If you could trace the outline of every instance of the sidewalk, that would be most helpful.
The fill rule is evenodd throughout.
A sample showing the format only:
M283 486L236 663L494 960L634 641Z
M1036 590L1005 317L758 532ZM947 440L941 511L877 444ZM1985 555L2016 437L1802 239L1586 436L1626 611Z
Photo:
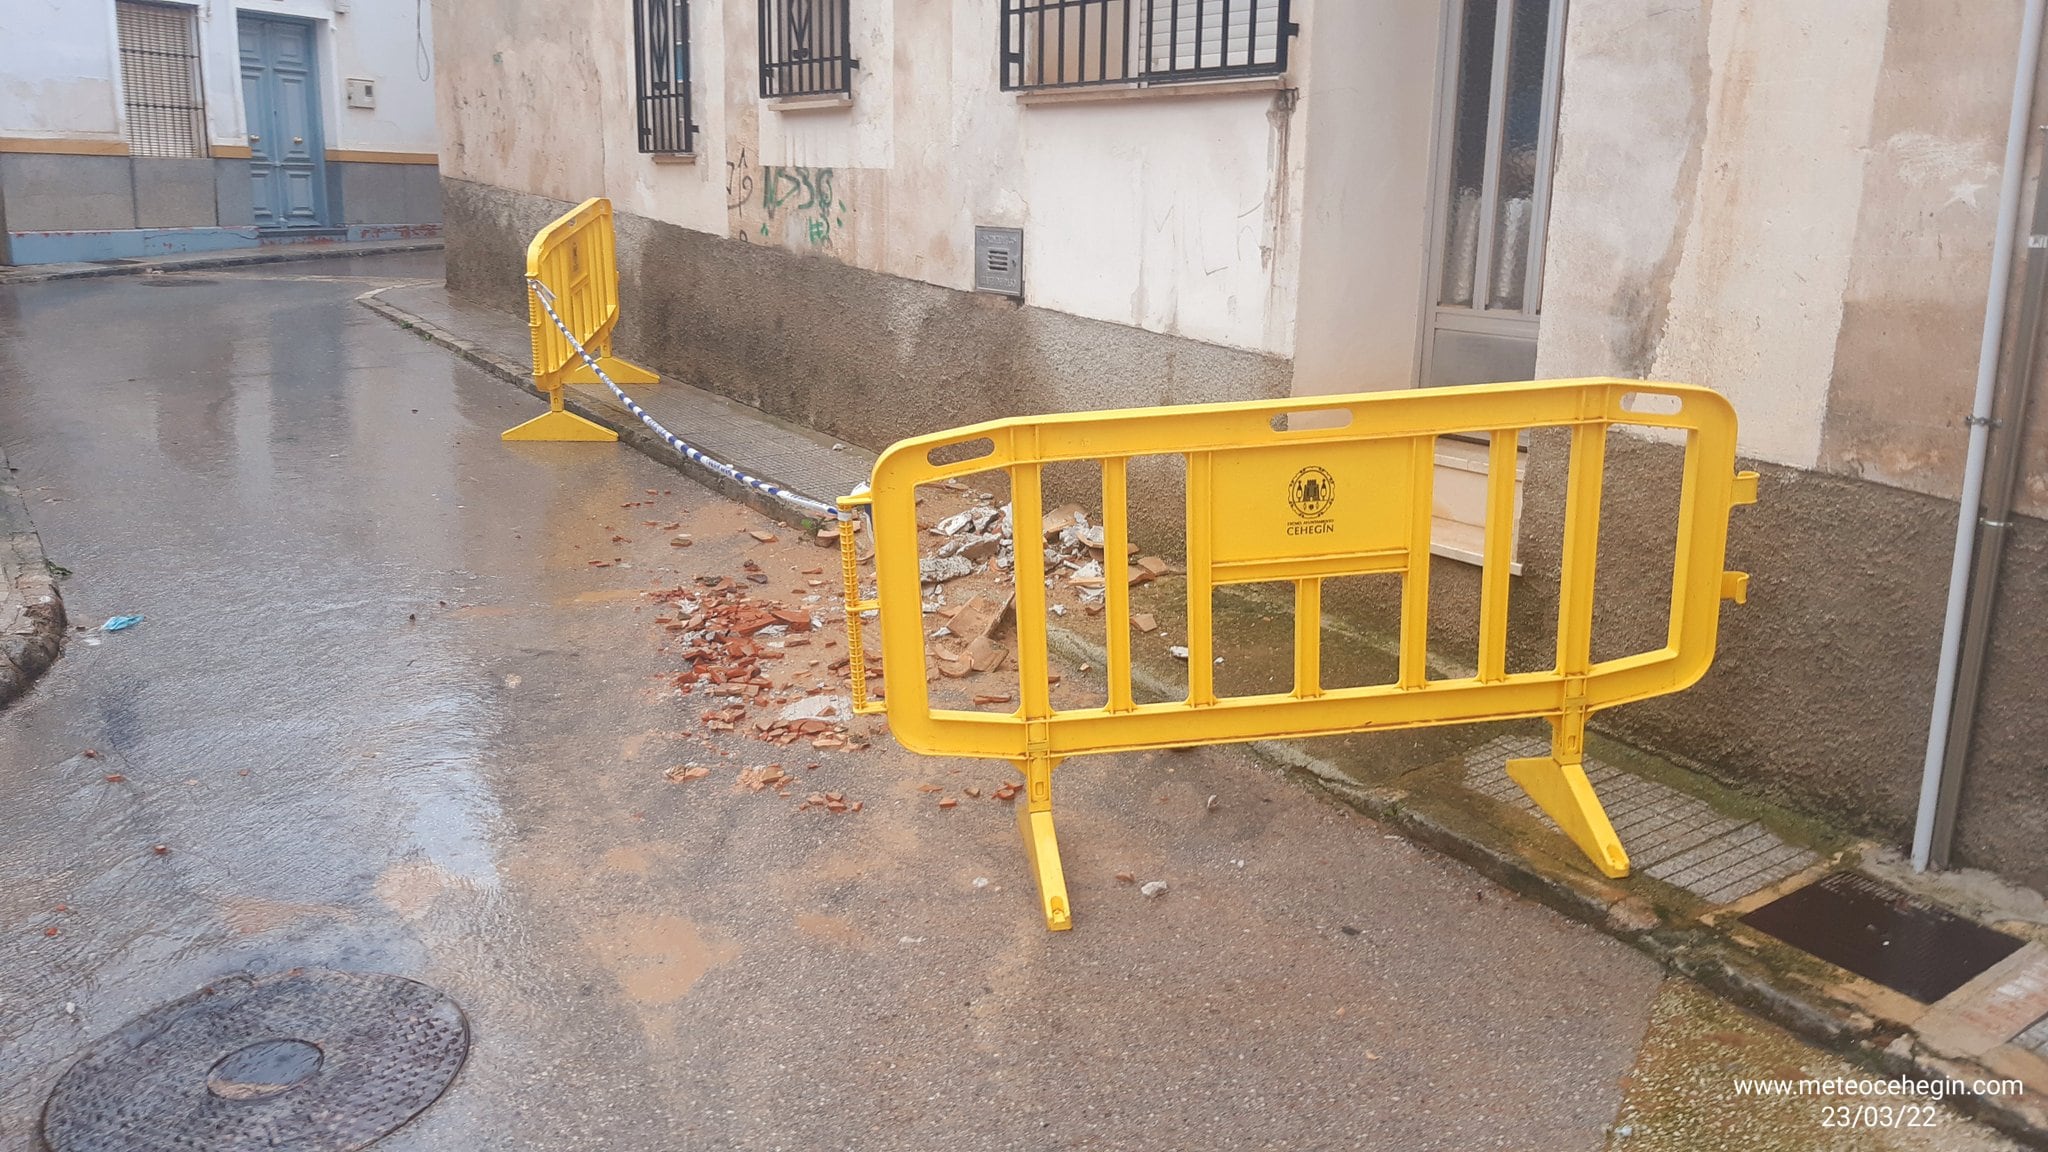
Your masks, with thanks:
M55 573L47 559L5 455L0 450L0 707L20 696L57 657L66 621Z
M191 272L301 260L343 258L441 249L444 243L439 238L331 243L306 242L210 253L96 262L20 265L0 265L0 286L145 273Z
M2048 1146L2048 902L1982 874L1913 875L1891 851L1721 787L1701 775L1605 739L1590 738L1586 768L1633 860L1634 874L1620 881L1602 877L1504 775L1505 759L1542 752L1541 726L1492 725L1339 738L1318 745L1260 744L1256 750L1380 821L1516 890L1635 946L1667 966L1873 1071L1892 1076L1964 1082L1952 1102L2032 1144ZM700 389L668 381L634 398L655 417L708 453L816 499L831 500L866 478L873 456ZM358 298L365 305L532 393L524 321L452 298L438 285L383 288ZM646 431L601 388L576 388L568 407L619 432L621 439L716 489L792 521L791 512L691 464ZM1054 634L1055 649L1100 668L1101 649L1078 636ZM1175 669L1163 654L1137 669L1166 691ZM2021 1095L1992 1094L1968 1086L2004 1077L2025 1082ZM1975 967L1944 969L1968 945L1989 949ZM1838 967L1771 934L1772 928L1855 968ZM1836 913L1852 917L1835 937L1811 931ZM1558 1010L1575 1010L1577 990L1559 988ZM1165 580L1139 591L1170 598Z
M666 380L659 386L641 389L633 398L654 418L705 453L812 499L830 503L867 480L876 456L708 391ZM453 350L471 362L544 399L530 377L531 345L526 321L450 297L441 285L409 285L368 291L357 299L368 308ZM665 463L674 465L718 492L782 520L800 519L788 505L688 462L643 425L601 385L565 389L567 408L618 432L622 441Z

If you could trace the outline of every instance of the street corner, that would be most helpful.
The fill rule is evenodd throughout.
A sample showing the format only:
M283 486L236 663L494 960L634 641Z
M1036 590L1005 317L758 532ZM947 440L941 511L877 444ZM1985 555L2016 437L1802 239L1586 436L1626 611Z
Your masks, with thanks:
M32 523L14 471L0 454L0 708L19 697L60 657L67 617L59 582L65 571L50 560Z

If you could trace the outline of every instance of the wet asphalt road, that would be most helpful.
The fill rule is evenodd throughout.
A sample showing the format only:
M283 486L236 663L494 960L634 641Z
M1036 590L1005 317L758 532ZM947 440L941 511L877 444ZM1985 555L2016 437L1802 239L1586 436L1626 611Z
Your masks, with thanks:
M57 667L0 721L0 1149L32 1148L35 1114L57 1075L95 1037L222 974L310 965L401 973L446 989L468 1009L476 1046L450 1093L379 1149L1600 1149L1661 981L1650 961L1329 804L1235 750L1102 759L1063 767L1055 788L1078 928L1055 938L1041 929L1009 810L986 799L941 812L919 785L1001 780L991 767L917 759L881 739L867 751L814 753L817 782L866 801L861 814L829 818L729 786L734 767L781 757L736 734L698 746L700 701L677 702L662 680L676 665L640 591L757 561L779 576L827 557L800 541L758 545L742 531L767 523L632 451L598 445L503 445L496 436L538 403L349 302L369 286L439 273L433 255L298 264L202 277L127 278L0 288L0 433L79 623L140 612L144 625L113 636L74 635ZM708 779L677 785L662 770L692 756L719 765ZM642 517L681 522L699 544L672 550ZM1114 878L1125 870L1172 886L1152 901Z

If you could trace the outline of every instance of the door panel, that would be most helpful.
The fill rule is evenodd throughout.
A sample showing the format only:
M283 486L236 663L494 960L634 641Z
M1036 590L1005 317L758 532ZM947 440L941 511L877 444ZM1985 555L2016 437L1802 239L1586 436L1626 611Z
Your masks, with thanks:
M251 154L251 172L256 224L272 228L316 228L326 223L324 153L312 24L242 15L239 22L241 61Z

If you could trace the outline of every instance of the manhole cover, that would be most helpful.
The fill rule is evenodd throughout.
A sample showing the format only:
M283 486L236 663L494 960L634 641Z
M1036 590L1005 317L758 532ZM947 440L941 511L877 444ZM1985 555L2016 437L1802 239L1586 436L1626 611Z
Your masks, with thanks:
M1836 872L1742 916L1742 922L1831 963L1927 1004L1942 999L2021 947L2022 940L1971 921L1870 877L1850 872Z
M291 1148L303 1152L342 1152L362 1148L408 1122L441 1095L461 1067L468 1049L467 1020L453 999L421 983L388 975L300 969L264 978L229 978L144 1015L94 1045L63 1074L43 1110L43 1135L53 1152L136 1152Z

